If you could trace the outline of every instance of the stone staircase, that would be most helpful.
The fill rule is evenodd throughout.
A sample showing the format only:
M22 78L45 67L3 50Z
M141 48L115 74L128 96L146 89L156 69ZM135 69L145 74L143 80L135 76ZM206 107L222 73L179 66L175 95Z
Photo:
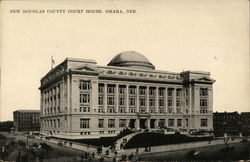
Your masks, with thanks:
M116 150L119 151L121 148L120 147L122 143L124 147L126 143L132 138L136 135L144 132L134 132L136 133L132 133L123 137L119 139L115 142L116 146Z

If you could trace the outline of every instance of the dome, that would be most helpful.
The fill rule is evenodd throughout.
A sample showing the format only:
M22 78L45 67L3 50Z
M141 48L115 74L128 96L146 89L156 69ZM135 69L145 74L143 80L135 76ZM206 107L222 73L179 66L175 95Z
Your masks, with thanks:
M109 62L108 66L114 66L127 67L140 69L151 70L155 69L154 65L149 61L146 57L139 53L134 51L127 51L118 54Z

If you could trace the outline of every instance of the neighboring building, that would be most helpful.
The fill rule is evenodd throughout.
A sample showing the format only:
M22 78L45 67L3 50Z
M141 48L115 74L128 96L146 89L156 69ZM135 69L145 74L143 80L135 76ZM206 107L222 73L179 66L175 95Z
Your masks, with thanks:
M215 112L213 118L214 127L214 131L215 135L223 135L223 133L227 133L230 135L237 135L241 132L245 135L250 134L250 112L242 112L240 115L239 113L235 111L236 112Z
M243 134L244 135L248 135L249 137L250 133L250 112L241 112L240 116L241 120L240 119L241 123L241 127L240 128Z
M40 88L41 92L41 133L45 135L50 135L63 138L95 138L109 136L113 136L117 134L126 127L137 130L143 129L156 130L166 128L170 128L181 131L200 130L204 130L213 131L213 84L216 80L210 79L210 72L190 71L184 71L180 73L176 73L165 71L155 70L155 66L144 56L138 53L131 51L118 54L114 57L107 66L103 66L97 65L96 61L92 60L68 58L45 75L41 80L41 84Z
M0 122L0 131L11 131L13 128L13 121L2 121L4 122Z
M223 135L223 133L235 134L239 133L240 115L238 112L215 112L213 117L214 131L215 135Z
M40 131L40 110L18 110L13 112L14 124L14 130L17 131L21 132L24 131Z

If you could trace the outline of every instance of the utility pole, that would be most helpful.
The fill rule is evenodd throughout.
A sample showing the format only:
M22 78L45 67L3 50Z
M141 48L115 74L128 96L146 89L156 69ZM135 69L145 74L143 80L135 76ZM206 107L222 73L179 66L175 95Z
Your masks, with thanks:
M27 162L29 162L29 149L28 146L29 148L28 143L28 139L29 135L27 135Z

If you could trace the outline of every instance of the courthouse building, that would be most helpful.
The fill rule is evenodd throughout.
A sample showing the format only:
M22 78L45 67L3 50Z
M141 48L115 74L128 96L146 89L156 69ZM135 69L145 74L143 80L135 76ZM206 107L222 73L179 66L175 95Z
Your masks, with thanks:
M58 137L75 139L80 138L96 138L116 135L125 128L137 130L149 129L151 131L167 128L169 128L179 131L204 130L213 131L213 84L216 80L210 79L210 72L192 71L185 71L178 73L156 70L154 65L144 56L134 51L127 51L117 55L111 60L107 66L97 65L95 60L67 58L60 64L47 73L41 80L41 84L40 88L41 94L41 134Z

